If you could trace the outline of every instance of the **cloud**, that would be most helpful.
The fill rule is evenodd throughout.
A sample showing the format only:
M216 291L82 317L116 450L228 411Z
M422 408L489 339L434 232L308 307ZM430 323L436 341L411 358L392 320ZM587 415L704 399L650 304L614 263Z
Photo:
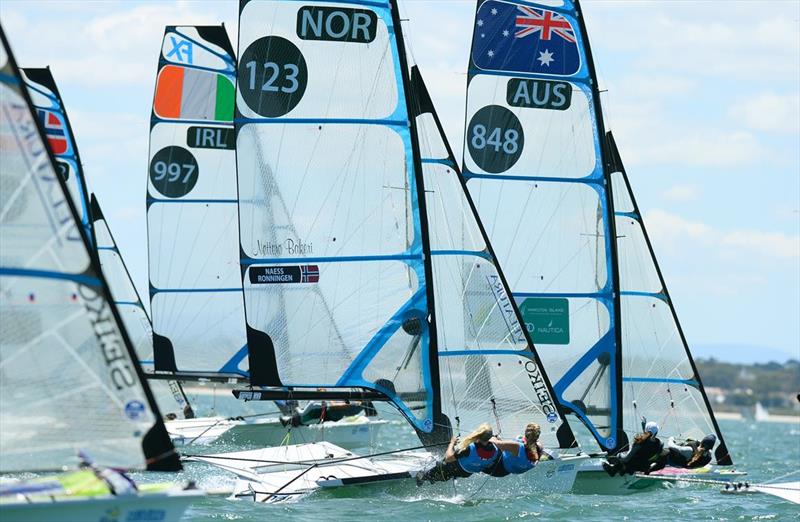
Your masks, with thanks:
M699 192L698 188L694 185L676 185L671 187L662 193L662 195L665 199L676 202L684 202L697 199Z
M769 92L742 101L731 109L731 115L738 120L746 124L749 128L760 131L781 132L796 134L800 133L800 97L797 93L781 95Z
M711 128L700 131L695 129L687 133L675 128L671 133L669 128L660 128L657 133L635 138L637 155L633 156L634 161L645 158L651 163L655 163L709 167L738 167L745 164L751 164L765 155L765 150L754 134L744 131L727 131Z
M672 252L684 249L691 249L697 246L710 248L723 257L747 255L777 259L800 259L800 236L785 234L781 232L769 232L750 229L743 229L726 231L720 230L701 222L694 222L660 209L652 209L645 214L645 222L648 230L656 243Z

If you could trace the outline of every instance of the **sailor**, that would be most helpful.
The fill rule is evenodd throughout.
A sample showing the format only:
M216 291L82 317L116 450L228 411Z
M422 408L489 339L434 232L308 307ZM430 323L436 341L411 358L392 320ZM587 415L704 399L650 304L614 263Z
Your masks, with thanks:
M530 423L526 426L524 436L512 441L503 441L495 438L491 440L502 452L500 464L483 472L500 477L510 474L521 474L533 468L540 459L547 457L539 440L541 429L537 423Z
M683 441L676 441L674 437L670 437L667 441L666 448L668 452L666 465L688 469L703 467L712 461L712 450L716 442L716 436L713 434L708 434L700 442L690 439Z
M658 466L664 448L662 442L656 437L660 427L656 422L650 421L645 424L643 432L638 434L634 437L633 445L626 454L609 457L602 467L613 477L618 473L621 475L639 472L650 473L654 466Z
M359 414L364 408L359 404L351 403L347 401L311 401L302 410L298 407L289 415L280 416L280 420L283 426L291 425L293 427L304 425L316 424L327 421L335 422L340 420L345 417Z
M457 444L458 439L454 436L450 441L443 460L439 462L431 468L420 473L417 477L417 485L421 485L426 480L432 483L453 479L458 477L465 478L482 471L491 474L492 469L500 466L501 453L497 446L492 442L493 436L492 427L488 424L484 423Z

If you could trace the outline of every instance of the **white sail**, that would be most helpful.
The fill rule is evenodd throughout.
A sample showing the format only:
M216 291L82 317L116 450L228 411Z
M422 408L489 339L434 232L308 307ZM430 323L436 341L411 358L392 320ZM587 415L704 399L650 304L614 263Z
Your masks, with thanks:
M94 242L101 267L115 305L128 333L141 366L145 374L153 372L153 348L151 323L143 304L95 194L90 196L90 211L92 219L92 229L95 235ZM171 414L181 417L188 402L178 381L157 380L150 380L149 384L160 410L164 415Z
M0 388L0 471L49 470L78 464L77 449L85 450L100 464L129 468L176 469L181 468L140 370L104 280L90 252L88 241L63 178L59 176L18 70L8 50L5 34L0 31L0 152L4 166L0 171L0 317Z
M65 179L71 197L77 209L82 224L91 240L91 222L89 208L88 190L78 149L65 108L53 76L49 68L25 68L21 72L32 101L35 111L55 158L56 171Z
M193 376L247 377L246 343L237 238L237 201L233 123L235 61L225 28L221 26L183 27L166 27L161 51L151 121L147 200L147 217L151 308L154 336L154 366L156 371L177 373L186 378Z
M420 214L421 179L415 165L395 21L389 3L249 1L240 3L237 103L237 159L240 211L240 239L252 383L301 387L359 387L387 394L417 429L428 433L434 429L432 364L436 364L429 325L430 307L429 271L423 258L427 240Z
M714 416L681 328L657 261L613 136L609 131L607 137L611 170L617 237L621 303L623 426L629 437L641 430L641 417L658 422L660 426L659 435L665 439L671 436L681 439L701 440L706 434L715 434L718 440L715 455L718 464L731 465L732 460Z
M620 411L618 333L618 304L613 300L617 287L614 264L613 223L602 153L602 125L589 51L577 5L569 0L557 6L541 6L533 2L483 0L477 7L468 81L463 174L527 328L553 385L560 405L585 423L602 448L611 450L624 445Z
M521 435L527 423L536 421L542 428L541 441L548 447L570 447L574 439L568 427L560 415L546 375L542 373L507 287L469 196L460 178L458 168L419 70L415 67L411 71L412 95L426 194L427 221L429 226L436 310L441 402L443 410L457 434L465 435L483 422L493 422L496 432L509 439Z

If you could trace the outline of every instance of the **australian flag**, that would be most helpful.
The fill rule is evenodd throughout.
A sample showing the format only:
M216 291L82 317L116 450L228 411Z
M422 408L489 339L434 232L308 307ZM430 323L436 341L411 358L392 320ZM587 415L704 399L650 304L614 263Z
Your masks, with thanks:
M66 135L66 127L61 117L55 113L44 109L37 109L37 114L41 123L54 155L65 155L69 149L69 146Z
M484 70L569 76L575 74L580 69L580 54L576 27L569 19L551 10L495 0L489 0L480 5L478 10L474 29L472 58L475 65Z

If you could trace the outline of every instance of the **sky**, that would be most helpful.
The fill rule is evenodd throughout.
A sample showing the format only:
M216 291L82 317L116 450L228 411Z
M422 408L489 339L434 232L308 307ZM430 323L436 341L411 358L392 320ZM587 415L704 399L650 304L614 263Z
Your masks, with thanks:
M582 4L599 78L606 124L614 133L683 329L695 355L731 360L766 361L800 357L800 1L635 1L585 0ZM149 120L159 50L165 25L225 24L236 47L237 2L206 0L201 2L59 1L4 0L0 5L0 19L20 66L50 66L69 114L91 190L96 193L140 292L147 296L147 259L145 207ZM476 4L471 0L399 0L412 57L420 67L458 158L463 134L466 69Z

